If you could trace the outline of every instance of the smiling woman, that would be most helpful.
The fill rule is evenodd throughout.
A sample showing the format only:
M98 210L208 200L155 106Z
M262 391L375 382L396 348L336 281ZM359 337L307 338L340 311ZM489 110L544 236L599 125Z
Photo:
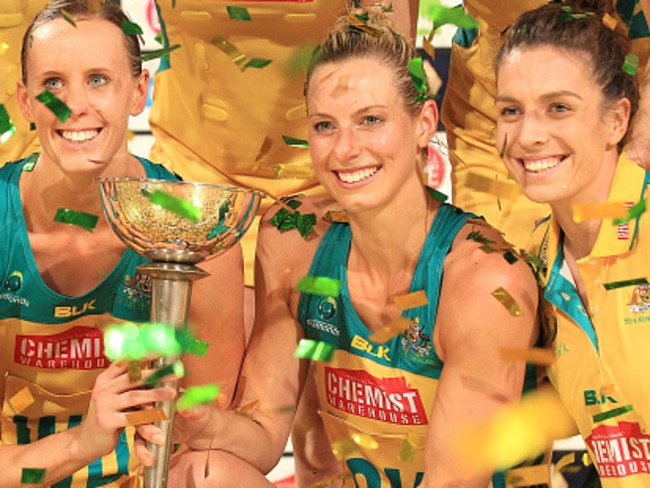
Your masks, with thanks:
M640 99L635 77L638 61L631 53L625 26L606 1L556 2L526 13L511 26L497 60L497 140L507 168L529 198L551 204L552 218L538 230L544 236L541 258L546 263L544 296L553 308L554 318L547 324L559 355L547 372L586 443L604 487L648 486L647 457L633 447L645 444L649 401L647 383L637 372L650 369L650 360L644 349L650 340L650 328L637 326L650 320L649 284L650 256L646 202L650 174L635 164L620 149L625 141Z
M503 348L528 349L539 339L536 324L537 287L532 272L520 258L509 264L502 252L483 252L480 241L484 237L504 251L510 248L497 231L481 220L431 196L422 181L422 171L430 139L436 131L438 114L414 47L396 31L380 7L355 10L339 20L323 42L308 71L306 98L309 121L309 146L317 178L330 196L295 198L285 203L296 211L274 206L262 220L258 241L256 275L256 319L242 371L240 410L221 412L210 408L186 414L195 422L184 426L187 442L193 449L212 449L206 486L233 486L232 472L241 486L269 486L260 474L274 467L286 443L298 399L311 424L302 418L301 433L315 438L323 425L332 447L323 458L338 457L338 468L316 473L336 486L487 486L493 473L468 469L450 443L459 427L487 416L505 403L517 401L524 387L535 386L535 373L527 376L524 362L510 362L498 352ZM511 310L493 294L502 289L515 306ZM305 279L328 283L328 289L304 286ZM465 388L467 378L486 388Z
M128 17L113 3L78 0L54 0L38 14L24 35L22 53L23 73L16 92L24 118L35 125L42 151L25 159L4 165L0 170L0 282L5 284L0 300L0 394L2 400L0 466L3 487L23 487L26 468L34 468L39 476L30 479L48 486L125 486L137 483L139 464L150 465L154 458L141 441L164 443L160 430L152 424L130 426L127 413L175 397L175 391L169 387L143 388L142 380L132 382L125 363L110 364L103 351L103 332L112 322L131 321L142 322L150 319L151 283L137 268L148 261L128 248L115 234L104 216L97 177L123 177L177 180L175 175L163 167L127 152L127 118L142 111L146 98L149 74L141 69L138 37L125 32ZM206 357L186 360L186 384L221 383L220 404L229 403L244 350L242 252L236 245L232 251L204 266L213 275L195 286L190 314L197 338L212 345ZM224 326L214 328L217 310Z

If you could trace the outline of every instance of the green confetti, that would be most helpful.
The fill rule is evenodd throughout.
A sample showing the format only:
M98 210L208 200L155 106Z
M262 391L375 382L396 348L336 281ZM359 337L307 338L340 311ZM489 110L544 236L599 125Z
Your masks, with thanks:
M639 66L639 59L634 53L630 53L625 56L624 65L620 68L626 73L631 76L636 76Z
M152 194L143 189L143 193L145 192L151 203L157 204L163 208L174 213L195 223L199 222L203 218L201 210L199 208L187 201L156 189Z
M52 93L45 89L44 91L35 97L43 103L46 107L52 111L61 122L65 122L71 115L72 111L64 102L59 99Z
M507 148L507 132L504 137L504 141L502 147L499 151L499 158L503 159L504 156Z
M180 361L176 361L171 364L167 365L160 368L150 375L144 382L144 384L149 385L153 385L161 380L166 377L172 375L179 379L185 377L185 369L183 363Z
M465 11L461 5L453 7L445 7L440 4L429 6L428 16L433 23L434 29L437 29L446 24L452 24L458 27L468 29L473 29L478 27L478 23L468 14Z
M597 414L593 416L593 422L600 422L612 418L622 415L633 410L633 405L629 404L631 405L626 405L621 407Z
M604 286L606 290L611 290L631 286L639 285L644 284L648 284L647 278L637 278L628 280L615 282L605 283Z
M293 213L284 208L280 208L276 214L269 220L270 224L276 227L281 231L296 229L302 237L308 237L313 230L313 227L316 223L316 218L315 213L311 213L303 215L296 210ZM300 201L294 199L285 203L291 208L295 209L302 204Z
M147 61L159 58L164 56L181 47L180 43L175 45L160 49L149 52L141 55L140 58L143 61Z
M4 104L0 104L0 143L3 144L12 137L16 130L15 124L10 117L8 112Z
M270 64L272 60L260 58L250 58L244 65L242 69L243 70L244 70L248 68L253 68L260 69L265 67Z
M309 144L307 140L300 139L291 137L290 136L282 135L283 140L287 146L301 148L308 148Z
M36 468L22 468L21 480L21 484L40 484L45 483L46 469Z
M29 126L29 130L32 131L36 130L36 126L35 123L31 122L30 122Z
M132 35L139 36L144 34L143 30L142 29L138 24L131 22L127 21L123 21L121 25L123 33L126 35Z
M69 23L73 26L76 27L76 23L73 17L69 12L64 9L60 9L60 12L63 18Z
M56 222L79 226L91 232L93 231L97 224L99 216L83 212L63 208L59 208L56 212L54 220Z
M305 293L326 296L339 297L341 286L340 280L322 276L303 276L296 285L296 290Z
M513 264L518 261L519 258L513 250L505 250L503 254L504 259L510 264Z
M426 100L429 98L428 92L428 87L423 65L423 61L421 57L417 57L408 61L408 68L411 78L418 93L415 99L416 102Z
M131 322L109 326L104 332L104 347L106 357L112 360L140 360L146 357L161 356L167 357L178 356L181 352L180 342L176 338L176 333L173 326L160 323L148 323L136 324Z
M473 240L482 244L487 245L493 244L496 242L485 237L478 231L471 231L467 236L466 240Z
M247 8L243 7L226 6L226 9L231 20L247 21L251 21L252 19L249 12Z
M588 15L592 15L592 13L574 13L570 6L565 6L561 7L562 12L559 14L557 18L559 22L566 22L570 20L574 20L586 17Z
M428 186L425 186L426 190L429 195L436 200L442 203L443 203L448 200L448 196L441 192Z
M336 348L334 345L324 342L303 338L300 341L294 353L295 357L303 359L310 359L316 361L328 362L331 358Z
M176 337L181 349L184 353L191 354L201 357L205 357L209 346L207 342L195 338L191 336L189 329L185 328L177 331Z
M219 384L208 384L189 387L182 393L176 403L176 409L180 411L190 409L197 405L210 403L218 397L220 390Z
M642 199L634 205L628 210L628 215L622 218L613 219L613 225L619 225L625 223L635 218L639 217L646 211L647 207L646 200Z

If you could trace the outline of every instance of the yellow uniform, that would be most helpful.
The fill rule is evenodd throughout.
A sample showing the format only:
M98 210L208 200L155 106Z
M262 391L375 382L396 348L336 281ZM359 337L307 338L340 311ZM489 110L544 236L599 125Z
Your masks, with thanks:
M546 256L549 269L545 289L545 297L555 308L557 334L555 339L556 361L549 369L549 376L577 425L595 464L604 487L641 487L650 485L650 390L646 374L650 369L650 355L646 352L650 339L650 285L646 283L622 286L624 282L639 278L650 278L650 235L648 231L649 218L646 212L641 217L615 226L610 219L604 219L595 245L590 255L577 262L588 299L589 311L584 309L562 255L562 235L556 221L551 217L547 240L542 249ZM650 181L650 176L623 155L619 161L609 200L633 205L646 196L644 192Z
M464 4L468 13L480 23L477 31L459 29L452 45L450 69L441 115L446 130L452 174L452 202L465 210L484 216L489 223L505 233L508 240L517 246L524 247L530 238L536 220L551 213L547 206L532 202L523 195L515 182L509 178L505 167L499 157L495 134L496 113L494 107L495 87L494 60L501 44L501 34L522 12L544 5L548 0L525 0L505 2L501 0L466 0ZM640 58L640 65L644 67L650 52L650 41L644 15L638 8L635 0L618 0L616 5L620 15L627 23L633 42L634 50Z
M288 146L282 136L305 140L308 128L303 94L306 61L336 18L346 12L348 0L312 0L246 1L218 0L199 2L177 1L174 8L171 0L157 0L165 42L167 46L181 45L163 59L154 79L154 100L150 117L150 125L155 138L151 159L161 162L187 180L253 187L277 196L322 191L313 174L308 149ZM257 224L242 239L247 267L247 283L252 283L252 267ZM236 20L230 17L226 7L244 7L251 20ZM263 67L243 67L254 58L271 62Z

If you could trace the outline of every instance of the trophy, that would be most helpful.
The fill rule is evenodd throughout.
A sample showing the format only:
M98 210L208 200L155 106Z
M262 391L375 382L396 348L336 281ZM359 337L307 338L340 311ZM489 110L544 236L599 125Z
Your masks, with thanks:
M237 243L250 226L265 195L259 191L219 185L163 180L127 178L106 178L99 181L103 207L108 220L115 232L127 246L152 261L137 267L138 271L152 278L151 322L171 325L178 331L186 326L190 303L192 282L209 275L195 264L220 255ZM145 470L145 488L163 488L167 486L174 413L172 400L155 405L163 410L168 420L155 423L167 437L163 446L148 444L155 457L155 464ZM158 368L173 364L178 357L164 357L157 360L154 366ZM176 388L177 381L165 383Z

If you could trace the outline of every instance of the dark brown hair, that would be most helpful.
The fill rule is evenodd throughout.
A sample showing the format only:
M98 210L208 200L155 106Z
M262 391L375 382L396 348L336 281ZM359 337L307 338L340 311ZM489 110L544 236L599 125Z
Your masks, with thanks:
M123 26L125 22L130 24L130 20L119 6L106 0L95 2L99 9L96 13L89 6L87 0L52 0L37 14L29 25L23 37L21 53L22 77L23 83L27 82L26 60L31 43L32 32L40 26L60 18L65 18L64 13L69 15L76 20L95 18L104 19L118 27L124 34L124 41L128 54L133 76L138 77L142 71L141 50L138 36L124 33Z
M495 65L497 76L501 61L513 51L518 49L548 46L563 49L570 53L582 53L592 66L592 76L602 92L606 104L613 103L622 98L627 98L631 103L630 120L634 117L639 105L639 89L636 77L622 70L627 56L631 51L631 45L625 24L618 16L610 0L570 0L561 2L553 2L522 14L507 31L505 41L496 58ZM623 146L627 138L627 134L619 144L619 150Z

